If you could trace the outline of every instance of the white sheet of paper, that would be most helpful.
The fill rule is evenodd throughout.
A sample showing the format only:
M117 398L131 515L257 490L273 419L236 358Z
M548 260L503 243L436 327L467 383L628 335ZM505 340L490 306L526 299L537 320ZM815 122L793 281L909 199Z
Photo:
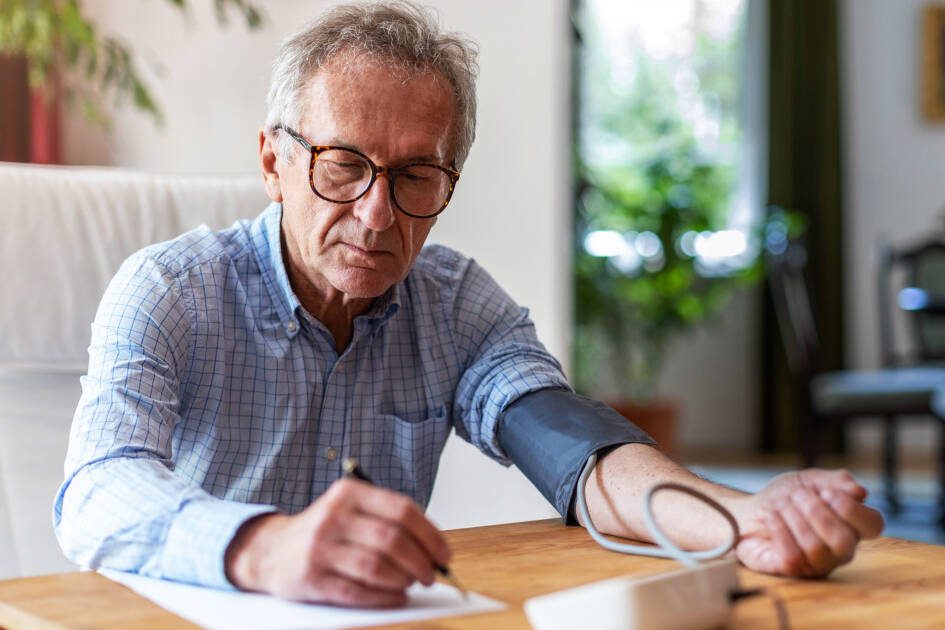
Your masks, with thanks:
M467 600L453 587L438 582L428 588L416 584L408 590L409 600L405 607L385 610L353 609L291 602L260 594L220 590L149 578L129 573L101 569L101 575L126 586L160 606L198 625L209 628L245 629L256 628L296 628L333 629L408 622L435 618L501 610L505 608L503 603L471 592Z

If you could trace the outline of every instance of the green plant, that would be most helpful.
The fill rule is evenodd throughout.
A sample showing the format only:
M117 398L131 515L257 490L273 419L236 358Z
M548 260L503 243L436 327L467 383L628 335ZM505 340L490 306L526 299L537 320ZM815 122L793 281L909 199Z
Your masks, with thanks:
M655 394L656 384L668 343L677 335L717 313L736 287L758 280L762 272L758 257L745 251L735 267L709 267L691 249L695 240L719 233L724 225L719 215L731 175L726 169L710 164L693 162L692 145L684 143L659 154L640 169L616 170L586 182L581 198L578 234L584 237L592 233L618 235L625 239L627 252L608 256L594 256L579 242L575 261L577 338L576 349L578 387L589 392L599 388L601 369L608 368L621 391L608 393L646 400Z
M578 132L575 274L576 281L575 380L578 389L597 396L646 400L653 397L668 346L678 335L717 314L737 288L755 281L763 275L759 257L762 226L728 229L738 170L735 149L742 139L737 117L739 29L734 27L726 36L708 36L720 21L711 6L699 4L692 20L673 30L671 41L689 40L692 47L680 46L681 52L648 54L640 31L630 29L622 36L607 43L604 31L613 31L613 24L601 25L607 14L584 22L581 117ZM630 48L615 50L617 42ZM621 69L615 64L622 53Z
M109 121L99 101L100 96L111 95L117 106L129 99L134 106L151 116L158 125L162 122L160 107L138 72L130 47L115 37L101 35L83 13L79 0L0 0L0 54L26 57L30 87L43 88L52 72L61 75L67 103L76 103L90 120L105 124ZM263 19L260 10L247 0L214 0L217 20L222 24L228 23L228 12L231 8L242 15L249 29L259 28ZM184 12L187 0L166 0Z

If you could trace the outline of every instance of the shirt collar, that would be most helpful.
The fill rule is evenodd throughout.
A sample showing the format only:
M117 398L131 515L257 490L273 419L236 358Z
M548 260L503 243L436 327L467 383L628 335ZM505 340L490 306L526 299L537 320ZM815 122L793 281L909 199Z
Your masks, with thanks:
M392 317L399 311L401 304L401 281L390 287L385 293L375 299L370 308L360 316L379 324L388 320Z
M280 324L284 326L289 337L294 337L299 331L297 312L301 305L290 284L282 255L281 230L282 204L273 201L254 223L252 234L252 242L257 261L273 301Z
M282 203L272 202L255 223L252 239L256 257L276 304L280 321L291 338L299 332L299 315L302 308L301 303L291 287L282 254L281 233ZM374 300L370 308L356 319L365 318L376 327L393 317L400 310L403 281L391 286L386 292Z

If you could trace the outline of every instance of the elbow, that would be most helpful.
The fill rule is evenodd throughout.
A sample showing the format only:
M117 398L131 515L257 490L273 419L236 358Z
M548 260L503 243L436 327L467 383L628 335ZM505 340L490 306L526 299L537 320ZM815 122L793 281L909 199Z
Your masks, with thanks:
M96 568L90 561L96 554L97 546L93 544L89 536L81 533L89 531L83 520L81 510L76 510L69 491L69 480L67 479L59 488L54 501L52 513L53 529L60 548L66 558L71 562L83 568Z

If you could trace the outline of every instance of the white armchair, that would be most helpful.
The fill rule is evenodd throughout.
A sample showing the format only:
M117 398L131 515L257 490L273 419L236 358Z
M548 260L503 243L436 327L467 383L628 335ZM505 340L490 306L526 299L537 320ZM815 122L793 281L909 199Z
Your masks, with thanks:
M148 244L165 240L204 223L215 228L227 227L236 219L254 217L268 204L259 176L188 176L151 174L117 169L44 167L0 163L0 189L3 201L0 237L0 275L3 279L3 297L0 301L0 578L73 569L61 554L52 529L51 512L53 497L63 477L63 465L70 424L80 392L78 377L86 371L90 324L105 287L126 256Z

